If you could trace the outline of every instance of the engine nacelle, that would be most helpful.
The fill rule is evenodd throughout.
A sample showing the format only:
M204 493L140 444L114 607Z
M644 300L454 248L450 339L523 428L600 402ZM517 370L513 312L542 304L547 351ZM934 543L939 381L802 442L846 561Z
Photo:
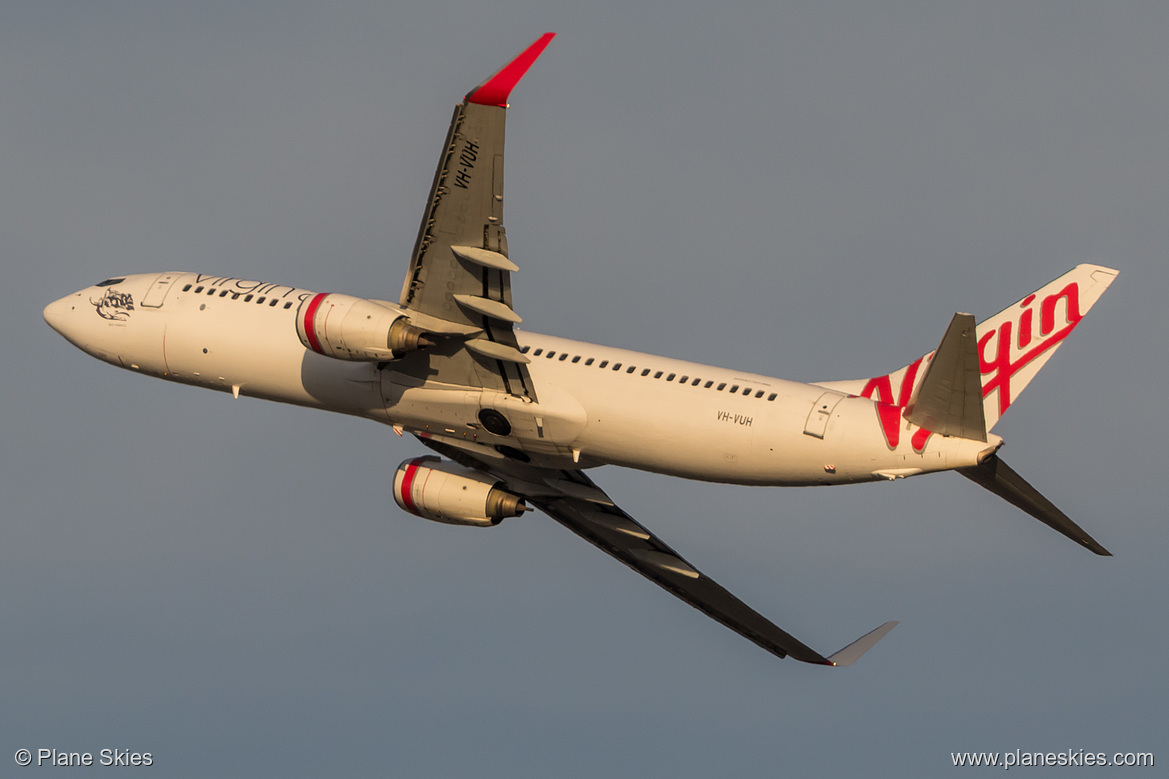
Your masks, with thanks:
M435 521L450 524L486 527L499 524L504 518L521 515L528 508L519 497L499 488L497 480L486 474L434 456L424 456L405 461L398 467L394 477L393 496L398 505L407 512Z
M423 330L410 324L409 319L400 311L370 300L334 293L319 293L303 300L297 311L296 322L298 336L306 347L322 355L350 361L386 361L396 359L406 352L430 345Z

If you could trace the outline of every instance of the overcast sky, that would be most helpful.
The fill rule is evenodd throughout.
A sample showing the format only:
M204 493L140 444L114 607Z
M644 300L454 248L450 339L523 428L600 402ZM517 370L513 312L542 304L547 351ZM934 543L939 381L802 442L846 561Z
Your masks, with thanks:
M0 261L4 270L0 452L0 773L16 775L15 749L150 751L158 776L482 776L937 775L950 769L951 751L1144 751L1169 764L1165 408L1169 224L1169 6L1162 2L730 2L666 4L510 2L0 2ZM547 29L560 34L510 97L506 213L516 305L528 329L794 379L831 380L883 374L934 348L955 310L987 317L1082 261L1118 267L1121 276L999 426L1006 460L1116 554L1099 559L956 474L827 490L724 487L605 467L593 475L621 505L727 588L817 650L830 653L889 618L902 624L856 666L835 671L777 659L677 601L537 513L485 530L441 526L401 513L390 496L392 469L424 448L373 423L175 385L116 370L74 349L41 320L47 302L114 274L180 269L396 298L454 102Z

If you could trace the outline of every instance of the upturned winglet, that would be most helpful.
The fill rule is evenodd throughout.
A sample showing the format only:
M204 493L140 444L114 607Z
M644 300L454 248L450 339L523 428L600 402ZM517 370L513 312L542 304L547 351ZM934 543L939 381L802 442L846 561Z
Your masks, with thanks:
M824 664L833 666L844 667L852 664L871 648L890 631L900 623L896 621L889 621L871 631L839 651L829 656Z
M511 91L520 80L556 34L550 32L543 35L504 67L465 96L469 103L507 108L507 99Z

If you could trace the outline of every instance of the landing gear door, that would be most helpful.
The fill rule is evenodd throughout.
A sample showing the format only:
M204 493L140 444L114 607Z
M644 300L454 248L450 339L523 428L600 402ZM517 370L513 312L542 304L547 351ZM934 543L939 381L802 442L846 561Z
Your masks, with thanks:
M532 410L535 405L510 394L484 391L480 397L481 409L479 413L479 421L488 432L503 437L512 437L527 442L541 442L545 437L543 418Z
M582 407L572 396L553 386L540 389L542 403L535 403L512 394L485 391L482 395L479 421L487 431L495 435L513 439L526 452L533 454L570 456L572 445L586 425L587 417Z
M824 393L817 399L810 412L805 425L804 434L823 440L828 422L836 406L845 396L839 393L829 391Z

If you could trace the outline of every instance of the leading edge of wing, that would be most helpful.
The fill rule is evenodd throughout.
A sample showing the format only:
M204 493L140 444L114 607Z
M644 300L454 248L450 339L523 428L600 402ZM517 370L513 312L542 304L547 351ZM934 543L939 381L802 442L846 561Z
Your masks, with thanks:
M615 505L603 505L577 497L565 495L551 497L532 495L528 500L570 530L713 619L775 655L821 665L844 666L852 664L899 623L887 622L827 658L812 649L755 611L712 579L697 570L660 539ZM571 474L574 481L597 488L584 474L578 471Z

